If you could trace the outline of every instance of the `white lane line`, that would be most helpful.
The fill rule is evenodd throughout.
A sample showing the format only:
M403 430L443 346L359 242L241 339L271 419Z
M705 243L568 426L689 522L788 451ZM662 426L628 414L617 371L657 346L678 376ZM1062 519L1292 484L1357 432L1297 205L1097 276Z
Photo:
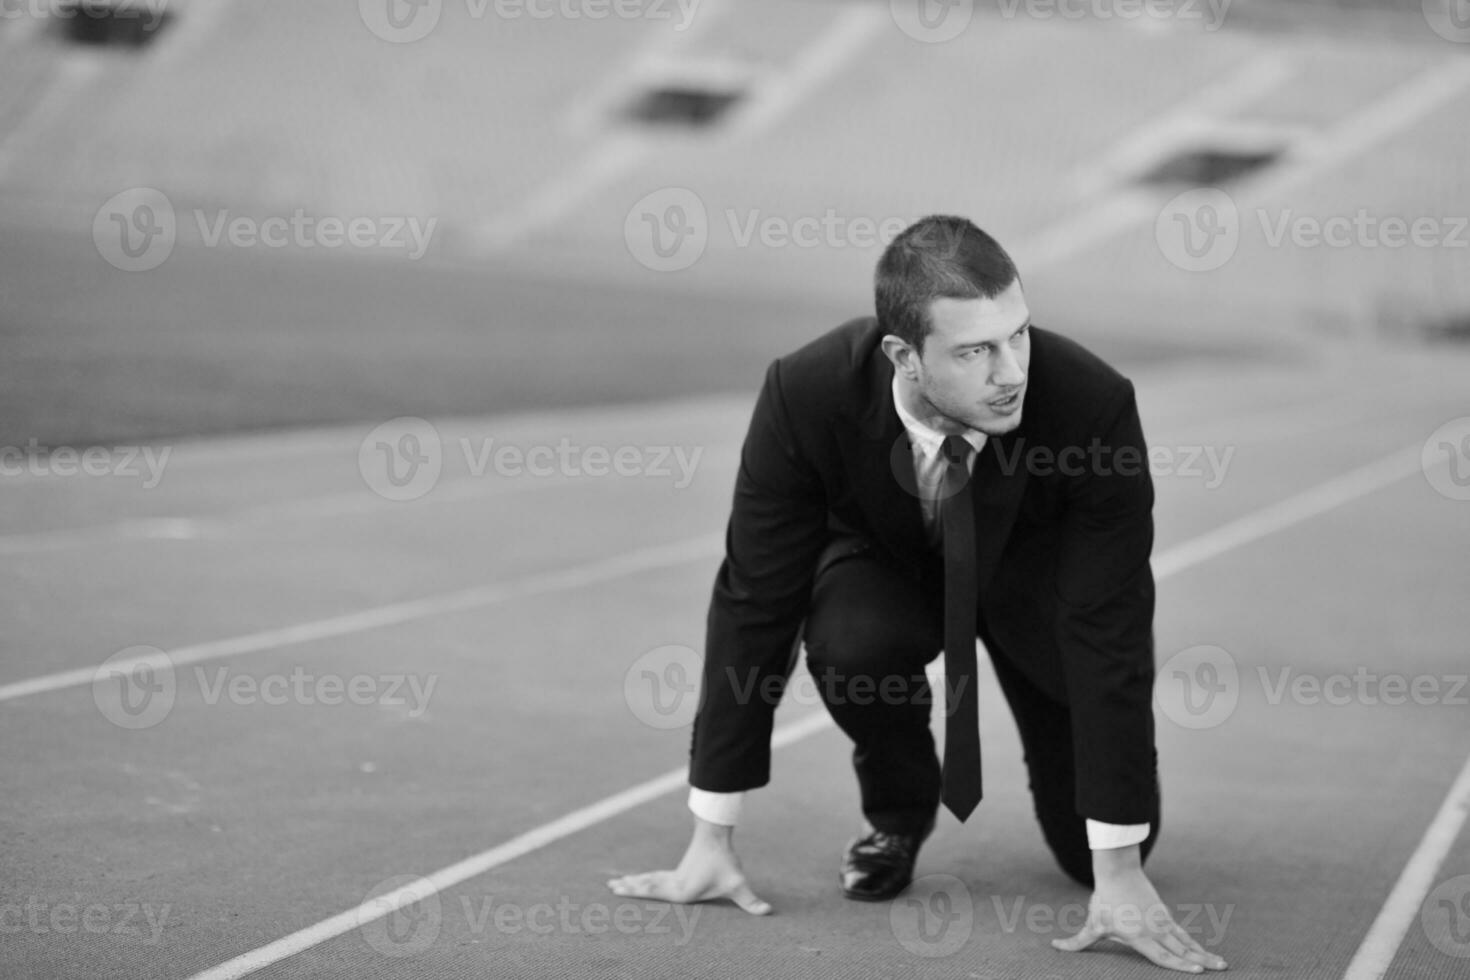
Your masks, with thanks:
M602 486L619 477L585 477L561 475L546 477L505 477L496 479L465 477L442 483L426 496L413 501L392 501L366 489L308 497L205 515L144 518L81 527L0 535L0 557L51 553L113 541L133 540L174 541L215 540L228 537L236 528L279 521L332 519L375 514L413 514L435 505L473 502L548 490ZM702 454L698 466L703 473L733 469L739 460L735 447L730 450Z
M672 771L596 802L382 896L238 956L214 968L195 975L189 980L235 980L383 917L392 912L582 830L590 828L635 807L687 786L687 769ZM1288 521L1277 517L1264 532L1248 529L1224 534L1222 540L1205 551L1196 547L1197 542L1221 536L1219 531L1188 541L1162 554L1154 563L1156 578L1162 579L1198 563L1322 512L1322 507L1287 508ZM789 745L831 727L830 715L818 709L796 721L775 730L772 740L773 749ZM1338 506L1385 484L1356 480L1351 494L1339 490L1326 496ZM1358 474L1393 461L1396 467L1405 453L1398 453L1321 486L1331 488ZM1311 497L1317 491L1309 491L1262 512L1266 514L1303 497ZM1237 521L1219 530L1225 532L1247 522ZM1417 461L1419 450L1413 449Z
M1434 878L1470 813L1470 756L1466 761L1437 813L1399 877L1384 905L1362 941L1344 975L1344 980L1381 980L1389 968L1399 947L1417 915L1425 897L1435 885Z
M394 911L449 888L688 785L688 768L670 771L535 828L500 845L470 857L350 909L195 975L191 980L235 980L388 915ZM826 711L815 711L797 720L777 727L772 734L772 749L779 749L831 726Z
M721 554L724 536L711 534L668 545L647 548L553 572L539 573L516 580L388 605L286 627L182 647L167 653L176 665L263 651L366 631L448 613L479 608L511 599L579 588L583 586ZM1414 447L1397 452L1185 542L1155 557L1152 564L1156 578L1161 579L1342 505L1422 470L1420 447ZM92 683L96 668L77 668L0 686L0 702Z
M255 463L282 463L295 458L340 454L354 461L364 438L377 423L389 421L385 417L353 423L169 440L133 440L128 448L148 449L159 455L168 450L168 471ZM550 428L571 434L571 427L591 418L611 425L644 423L650 414L707 417L717 415L731 406L747 411L749 402L741 395L686 395L585 406L513 410L473 416L436 416L430 420L440 432L445 445L459 445L472 436L495 430L507 438ZM56 474L7 461L6 472L0 475L0 491L11 485L56 481ZM80 452L89 445L80 442L70 447ZM87 210L88 221L96 209Z
M306 497L209 514L166 516L122 520L104 524L0 535L0 557L54 553L76 548L129 540L166 541L218 540L241 525L308 519L324 520L372 514L413 514L416 508L483 500L530 491L590 485L587 479L565 477L495 480L464 477L445 481L423 498L411 502L389 501L364 489ZM1273 408L1211 423L1187 438L1176 432L1149 438L1151 447L1223 443L1236 448L1247 443L1269 443L1292 437L1361 424L1369 418L1349 412L1363 405L1358 396L1338 396L1327 400ZM738 461L738 448L732 445L729 454L715 444L706 444L710 450L701 456L701 469L733 467ZM1372 415L1374 421L1382 420L1382 412Z
M1309 519L1422 471L1422 446L1402 450L1336 477L1305 491L1226 524L1167 551L1152 563L1156 576L1163 578Z
M555 571L537 573L508 582L499 583L366 609L338 616L177 648L166 653L174 666L260 652L354 634L449 613L473 610L510 600L578 589L586 586L720 555L724 534L710 534L665 545L649 547ZM55 673L0 686L0 702L93 683L96 668L80 668ZM114 663L120 670L155 662L147 655Z

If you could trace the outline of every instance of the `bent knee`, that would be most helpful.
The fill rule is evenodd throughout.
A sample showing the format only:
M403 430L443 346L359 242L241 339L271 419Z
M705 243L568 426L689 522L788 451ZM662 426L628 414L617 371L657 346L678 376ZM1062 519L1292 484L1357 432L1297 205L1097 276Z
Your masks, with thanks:
M809 665L815 669L828 669L850 674L881 676L922 672L923 666L938 654L938 646L932 647L913 631L895 629L893 623L866 616L843 617L841 622L816 623L807 633L805 639Z

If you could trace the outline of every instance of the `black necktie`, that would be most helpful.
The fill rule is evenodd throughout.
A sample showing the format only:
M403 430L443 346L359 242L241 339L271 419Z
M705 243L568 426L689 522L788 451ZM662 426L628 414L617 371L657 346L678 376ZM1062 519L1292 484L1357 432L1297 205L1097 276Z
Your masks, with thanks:
M982 788L976 680L976 611L978 584L973 496L968 464L974 448L960 436L949 435L941 451L946 461L940 511L943 537L945 594L944 607L944 641L947 696L946 701L946 736L942 775L942 801L960 821L965 821L982 797Z

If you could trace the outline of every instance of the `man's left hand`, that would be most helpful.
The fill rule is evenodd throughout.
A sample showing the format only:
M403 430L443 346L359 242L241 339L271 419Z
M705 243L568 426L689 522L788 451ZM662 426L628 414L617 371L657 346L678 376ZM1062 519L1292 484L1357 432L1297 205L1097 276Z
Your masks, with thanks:
M1205 970L1225 970L1227 965L1223 958L1205 950L1176 922L1140 866L1135 864L1095 875L1096 886L1090 902L1087 921L1081 930L1069 938L1051 941L1054 948L1069 952L1083 951L1106 938L1129 946L1159 966L1183 972L1199 973Z

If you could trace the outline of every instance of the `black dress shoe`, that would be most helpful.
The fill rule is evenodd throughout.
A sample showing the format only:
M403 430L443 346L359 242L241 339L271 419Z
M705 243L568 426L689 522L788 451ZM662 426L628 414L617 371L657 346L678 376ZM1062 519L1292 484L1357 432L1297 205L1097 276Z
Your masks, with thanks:
M891 899L900 893L911 883L917 854L929 831L918 834L906 834L875 831L850 843L847 849L841 869L841 880L844 893L848 898L863 901L881 901Z

